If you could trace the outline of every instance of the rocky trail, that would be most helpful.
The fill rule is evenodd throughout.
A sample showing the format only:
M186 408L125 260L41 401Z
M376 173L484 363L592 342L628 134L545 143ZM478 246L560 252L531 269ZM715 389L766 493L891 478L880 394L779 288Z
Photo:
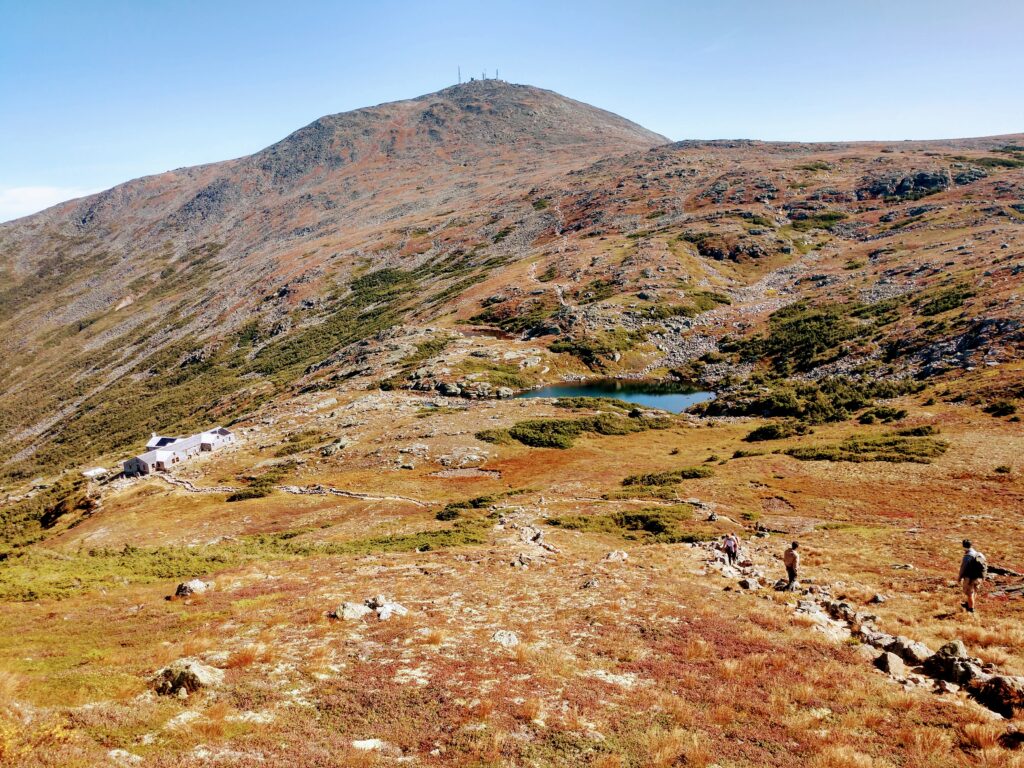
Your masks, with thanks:
M859 609L839 596L846 585L841 582L833 584L806 578L802 584L798 582L791 592L798 598L791 606L793 613L815 630L837 643L858 642L863 657L906 689L930 689L938 695L964 694L993 713L1009 719L1024 703L1024 677L1004 674L994 665L970 656L964 642L958 639L948 642L936 651L906 636L889 634L877 628L878 616ZM770 554L767 537L760 534L748 542L735 566L728 564L725 554L716 543L695 544L694 549L702 553L705 569L735 582L739 592L755 593L766 588L788 593L785 577L773 583L767 573L782 570L781 559ZM885 596L876 593L868 603L879 604L885 602ZM731 584L725 590L735 589Z

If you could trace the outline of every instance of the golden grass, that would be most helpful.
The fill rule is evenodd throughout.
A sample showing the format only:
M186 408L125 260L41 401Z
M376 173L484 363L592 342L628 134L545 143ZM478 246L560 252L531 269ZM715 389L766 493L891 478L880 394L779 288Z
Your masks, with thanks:
M681 728L665 729L658 726L648 730L644 736L646 764L655 768L679 765L692 766L696 768L707 768L713 757L702 736L697 732Z

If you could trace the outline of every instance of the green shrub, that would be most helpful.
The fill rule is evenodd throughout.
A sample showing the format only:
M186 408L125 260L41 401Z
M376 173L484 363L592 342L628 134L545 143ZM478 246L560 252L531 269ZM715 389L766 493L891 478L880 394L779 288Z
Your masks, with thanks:
M847 218L847 214L839 211L822 211L810 215L805 218L797 219L792 221L793 228L798 231L805 231L813 229L823 229L830 230L839 222Z
M568 515L549 518L545 521L548 525L570 530L615 534L630 540L637 540L649 543L668 543L705 541L716 537L715 533L698 531L683 532L682 524L693 520L693 508L688 504L678 504L673 506L595 515Z
M784 439L792 436L805 434L808 430L807 426L798 422L783 422L766 424L756 428L743 438L745 442L757 442Z
M858 417L858 421L863 424L872 424L876 422L888 423L900 420L907 416L907 411L904 409L899 409L884 405L882 406L877 406L863 413Z
M920 391L925 385L910 380L890 381L879 379L857 380L846 377L827 377L814 382L803 382L755 375L742 384L720 393L715 399L698 404L690 408L688 412L708 416L742 416L791 418L810 425L847 420L855 412L873 405L874 398L888 399Z
M545 419L537 419L518 423L507 431L509 436L522 444L532 447L543 447L565 449L571 447L574 441L584 430L584 422L573 420Z
M264 497L270 495L273 491L272 487L261 485L241 489L230 494L226 499L227 502L235 502Z
M814 171L824 171L831 170L832 166L828 163L823 161L813 161L805 163L799 164L793 167L799 170Z
M948 443L929 437L910 437L897 434L891 434L873 437L853 437L838 443L796 447L787 449L785 453L800 460L817 460L859 462L873 462L877 461L894 462L929 463L935 458L944 454L948 447Z
M501 443L514 440L531 447L568 449L572 446L576 438L585 433L604 435L624 435L654 429L666 429L673 423L670 418L641 416L638 411L633 411L628 418L612 413L603 413L583 419L537 419L520 422L508 429L486 430L477 433L476 437L486 442Z
M652 474L630 475L622 481L622 486L655 486L674 485L689 479L707 478L714 474L713 470L706 466L694 466L676 470Z
M917 309L920 314L926 316L933 316L962 307L965 301L975 295L974 291L967 286L957 285L946 289L916 302Z
M940 430L932 425L922 425L920 426L912 427L898 430L896 434L908 437L924 437L939 434Z
M733 452L732 458L737 459L749 457L754 457L764 455L765 451L757 451L751 450L739 449Z
M780 374L787 375L794 371L805 371L840 357L842 343L865 336L874 329L872 325L851 319L852 308L846 305L826 304L815 306L800 302L778 310L770 316L768 334L758 335L745 340L723 340L719 348L724 352L736 352L743 361L754 362L766 357Z
M551 263L537 278L538 281L543 283L550 282L559 276L559 271L556 263Z
M612 398L580 396L582 397L574 397L560 398L555 402L555 407L570 409L601 410L614 411L612 412L624 411L628 412L634 410L634 405L630 403Z
M646 338L646 333L642 331L628 331L617 329L615 331L603 332L593 337L571 338L562 338L548 346L551 351L557 353L569 353L580 359L583 363L593 370L599 370L604 367L605 358L609 358L617 352L624 352L629 350Z
M996 417L1001 417L1010 416L1016 413L1017 407L1014 403L1007 400L1001 400L989 404L984 407L984 412Z

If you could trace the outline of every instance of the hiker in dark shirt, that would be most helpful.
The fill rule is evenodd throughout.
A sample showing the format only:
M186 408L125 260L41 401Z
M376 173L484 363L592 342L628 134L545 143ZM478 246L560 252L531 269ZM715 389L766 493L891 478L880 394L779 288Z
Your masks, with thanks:
M788 591L794 589L797 581L800 562L800 556L798 550L799 544L795 540L788 549L784 552L783 561L786 568L788 581L786 588Z
M974 549L971 541L966 539L961 543L966 551L962 559L958 579L961 585L966 600L962 605L969 613L974 613L978 589L987 575L987 562L985 556L980 552Z

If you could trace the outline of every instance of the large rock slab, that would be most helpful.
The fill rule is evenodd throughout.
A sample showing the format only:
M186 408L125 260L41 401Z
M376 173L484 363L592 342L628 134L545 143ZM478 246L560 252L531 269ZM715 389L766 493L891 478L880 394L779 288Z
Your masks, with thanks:
M913 665L918 665L922 664L935 653L929 647L921 643L902 636L899 636L892 642L885 646L885 649L899 656L906 662Z
M896 678L905 678L907 671L902 659L893 652L885 651L875 659L874 664L880 670Z

